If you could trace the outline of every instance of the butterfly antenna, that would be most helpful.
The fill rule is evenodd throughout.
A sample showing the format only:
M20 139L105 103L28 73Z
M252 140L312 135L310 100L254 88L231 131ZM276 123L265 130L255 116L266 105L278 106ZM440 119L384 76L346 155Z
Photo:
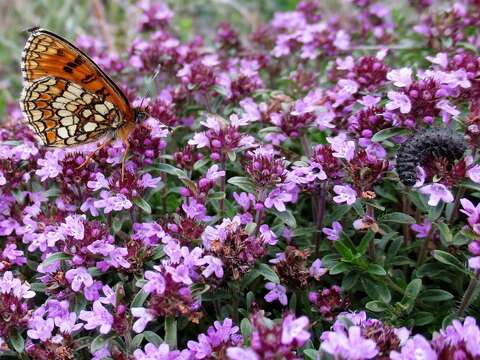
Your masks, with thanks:
M140 111L143 111L143 104L145 100L145 99L149 98L152 94L151 87L147 88L145 96L143 96L141 102L139 106ZM153 82L159 74L160 72L160 65L158 65L154 74L150 79L150 80L148 81Z

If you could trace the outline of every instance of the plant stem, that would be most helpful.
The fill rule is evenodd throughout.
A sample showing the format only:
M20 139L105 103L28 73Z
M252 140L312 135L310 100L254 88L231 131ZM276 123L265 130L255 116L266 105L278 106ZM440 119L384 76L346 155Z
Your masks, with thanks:
M232 292L232 301L233 313L232 315L234 323L238 323L239 321L238 313L239 305L239 301L241 294L240 295L239 283L237 282L232 282L230 287Z
M423 241L420 248L419 253L417 260L417 267L423 263L425 259L428 248L435 232L435 229L432 223L432 227L429 232L427 236Z
M321 183L320 192L318 199L318 205L316 213L316 222L315 226L316 230L315 237L315 256L317 257L319 256L320 240L321 242L323 224L325 212L326 198L326 183L325 181Z
M409 193L409 189L407 189L402 195L402 212L408 215L410 215L410 210L411 210L410 206ZM408 246L411 244L411 233L409 224L404 224L403 226L402 224L402 229L405 245Z
M479 281L479 275L475 274L471 279L467 288L462 298L462 300L456 314L459 318L463 316L465 311L468 307L470 303L473 299L473 296L478 285Z
M93 6L93 13L97 20L99 27L100 34L107 45L109 52L115 53L115 49L114 42L109 26L108 22L106 18L105 11L103 4L100 0L93 0L92 4Z
M448 222L449 225L452 225L455 221L458 215L458 211L460 202L460 200L463 196L465 192L465 188L464 187L460 187L457 192L455 198L451 214L450 215Z
M220 190L221 192L225 192L226 174L225 172L225 176L222 176L220 180ZM219 202L220 208L220 214L222 219L224 216L225 209L224 208L225 203L223 197ZM224 158L221 164L221 170L226 172L226 161Z
M376 255L375 245L374 242L374 238L369 242L368 247L368 253L369 257L372 261L375 259ZM366 213L368 217L375 221L375 219L374 208L368 204L366 206Z

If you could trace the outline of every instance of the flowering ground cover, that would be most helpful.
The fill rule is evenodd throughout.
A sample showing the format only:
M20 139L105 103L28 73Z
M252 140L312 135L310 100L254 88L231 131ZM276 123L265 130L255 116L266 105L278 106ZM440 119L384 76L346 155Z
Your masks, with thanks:
M342 3L349 11L334 13L319 1L303 0L287 11L279 11L247 33L220 19L214 40L179 36L174 13L164 2L152 0L137 2L140 17L128 19L136 34L123 51L114 52L108 36L79 36L75 42L121 85L134 106L146 110L148 118L137 125L130 139L131 147L123 179L120 164L125 145L118 141L102 149L86 167L78 168L97 144L64 149L48 149L40 145L26 125L17 102L10 102L0 132L0 359L219 359L242 360L480 359L479 293L480 253L480 168L477 151L480 140L480 2L472 0L437 4L429 0L412 0L399 6L380 1L358 0Z

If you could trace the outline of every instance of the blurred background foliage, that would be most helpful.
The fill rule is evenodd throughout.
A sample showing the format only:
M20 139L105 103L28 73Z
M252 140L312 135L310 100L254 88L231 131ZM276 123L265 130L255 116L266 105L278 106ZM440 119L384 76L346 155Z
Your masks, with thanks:
M23 46L27 37L25 30L34 26L39 26L57 33L71 41L75 41L76 37L82 34L96 34L105 41L104 37L109 37L115 45L115 49L120 55L126 51L130 43L138 34L137 22L140 12L136 0L88 0L83 1L73 0L0 0L0 120L5 116L6 103L17 101L21 87L20 59ZM176 14L173 24L178 36L183 40L191 39L195 36L201 36L207 45L214 36L219 22L226 21L232 23L235 29L245 36L259 24L269 20L274 11L288 11L294 9L299 0L164 0ZM348 2L336 0L321 1L324 7L337 15L348 9Z

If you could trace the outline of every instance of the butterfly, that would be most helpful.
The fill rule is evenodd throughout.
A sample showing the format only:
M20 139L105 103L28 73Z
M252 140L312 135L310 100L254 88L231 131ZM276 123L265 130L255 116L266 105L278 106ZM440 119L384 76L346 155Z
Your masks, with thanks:
M21 68L24 86L20 99L20 106L26 118L27 124L42 142L47 147L68 147L106 139L85 161L80 167L86 165L96 153L114 139L119 138L124 142L126 149L122 159L122 179L129 146L129 136L135 128L136 122L142 118L142 114L132 108L126 96L110 77L83 52L65 39L49 31L36 27L28 30L30 34L22 54Z

